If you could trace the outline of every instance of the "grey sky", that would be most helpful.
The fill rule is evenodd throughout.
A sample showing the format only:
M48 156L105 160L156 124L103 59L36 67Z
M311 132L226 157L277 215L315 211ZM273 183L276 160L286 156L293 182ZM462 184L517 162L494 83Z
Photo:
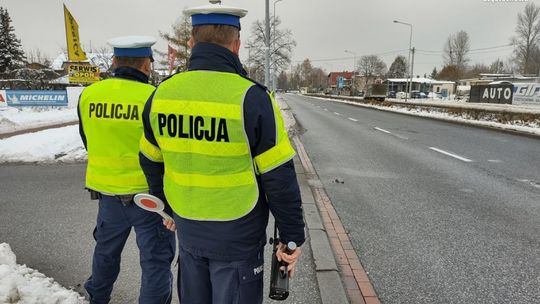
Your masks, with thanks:
M397 54L408 55L409 27L391 22L396 19L413 24L413 46L420 50L440 52L449 34L463 29L469 33L472 49L485 48L507 44L514 33L518 13L523 10L527 2L502 0L405 0L284 0L276 4L278 14L282 19L284 27L291 29L298 44L294 51L293 60L312 59L315 66L319 66L328 71L351 70L353 62L352 55L343 51L347 49L360 55L387 53L381 56L389 66ZM93 48L104 46L107 39L120 35L139 34L158 36L158 31L169 31L184 7L207 4L209 1L197 0L49 0L1 0L0 5L8 9L18 36L22 41L25 50L38 48L53 59L66 44L65 39L62 3L66 4L78 22L80 35L85 51L89 51L90 42ZM243 7L249 10L248 16L242 19L244 40L248 36L251 25L255 20L264 18L264 0L223 0L224 4ZM441 54L429 52L416 55L415 64L415 74L430 73L435 65L439 70L443 63ZM511 53L511 47L475 52L470 57L472 63L490 63L498 58L507 59ZM166 51L166 43L160 39L155 48ZM240 58L248 57L245 49ZM275 1L271 0L271 9Z

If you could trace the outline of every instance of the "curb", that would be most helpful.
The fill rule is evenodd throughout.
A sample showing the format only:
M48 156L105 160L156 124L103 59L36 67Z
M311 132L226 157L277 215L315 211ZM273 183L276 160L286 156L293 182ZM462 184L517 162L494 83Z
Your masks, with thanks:
M2 133L0 135L0 139L3 139L18 135L19 135L41 131L49 129L57 128L74 125L78 124L78 120L74 120L76 121L70 121L66 122L47 125L36 127L25 129L18 130L10 132Z

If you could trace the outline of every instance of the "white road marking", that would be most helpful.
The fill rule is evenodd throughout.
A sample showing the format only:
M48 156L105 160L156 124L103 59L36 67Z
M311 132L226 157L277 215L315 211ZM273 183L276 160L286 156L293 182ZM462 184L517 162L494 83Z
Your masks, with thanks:
M324 111L328 111L328 109L326 108L324 108Z
M340 113L334 112L335 115L340 116L342 115Z
M472 160L466 158L449 152L433 147L428 148L439 153L440 153L457 159L466 162L472 162Z
M532 180L524 179L518 179L518 181L526 183L536 188L539 188L540 190L540 183L536 181Z
M378 127L374 127L374 129L387 134L393 134L389 131L385 130Z
M488 162L495 163L500 163L503 161L501 160L495 159L492 159L488 160Z
M358 122L359 121L353 118L351 118L349 117L348 119L354 122Z

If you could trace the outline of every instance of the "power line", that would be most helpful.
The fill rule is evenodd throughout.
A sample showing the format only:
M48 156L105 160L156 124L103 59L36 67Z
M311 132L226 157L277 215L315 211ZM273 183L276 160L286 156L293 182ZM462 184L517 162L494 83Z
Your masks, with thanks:
M469 53L483 53L482 51L499 49L504 48L508 48L514 46L511 44L506 44L504 45L503 45L488 47L472 49L469 50ZM417 49L416 51L420 52L421 53L425 53L442 54L446 52L442 51L438 51L428 50Z
M311 59L307 58L312 62L321 62L338 61L342 61L354 59L355 57L338 57L340 58L336 58L316 59ZM384 52L373 54L368 54L371 55L379 56L386 55L395 54L403 52L408 51L408 49L403 49L399 50L396 50ZM305 59L301 60L294 60L291 62L303 62ZM358 56L355 58L360 58L360 56Z

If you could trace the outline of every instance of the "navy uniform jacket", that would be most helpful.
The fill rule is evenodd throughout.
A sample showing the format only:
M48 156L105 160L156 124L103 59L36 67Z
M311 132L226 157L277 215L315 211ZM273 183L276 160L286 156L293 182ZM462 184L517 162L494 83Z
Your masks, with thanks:
M114 70L114 77L129 80L136 81L144 83L148 83L148 76L142 72L136 69L129 67L119 67ZM80 135L86 150L87 148L87 143L86 136L84 132L83 127L80 111L80 102L78 106L79 130Z
M260 196L255 208L248 215L236 220L223 222L211 221L197 221L179 218L176 223L179 237L179 244L185 250L197 255L220 260L240 260L248 258L252 254L256 254L266 242L265 229L268 223L269 209L276 219L281 238L284 243L294 241L299 246L304 243L305 237L300 193L292 160L286 163L269 172L257 177ZM244 124L253 157L266 151L275 145L276 128L271 102L264 87L260 85L254 85L247 92L244 104ZM245 76L245 72L237 56L227 49L216 44L199 43L193 48L190 60L189 70L205 70L234 73ZM150 160L140 153L140 163L146 175L151 193L163 199L163 183L164 165ZM153 96L151 96L143 112L144 135L149 142L158 147L156 140L151 129L149 117Z

